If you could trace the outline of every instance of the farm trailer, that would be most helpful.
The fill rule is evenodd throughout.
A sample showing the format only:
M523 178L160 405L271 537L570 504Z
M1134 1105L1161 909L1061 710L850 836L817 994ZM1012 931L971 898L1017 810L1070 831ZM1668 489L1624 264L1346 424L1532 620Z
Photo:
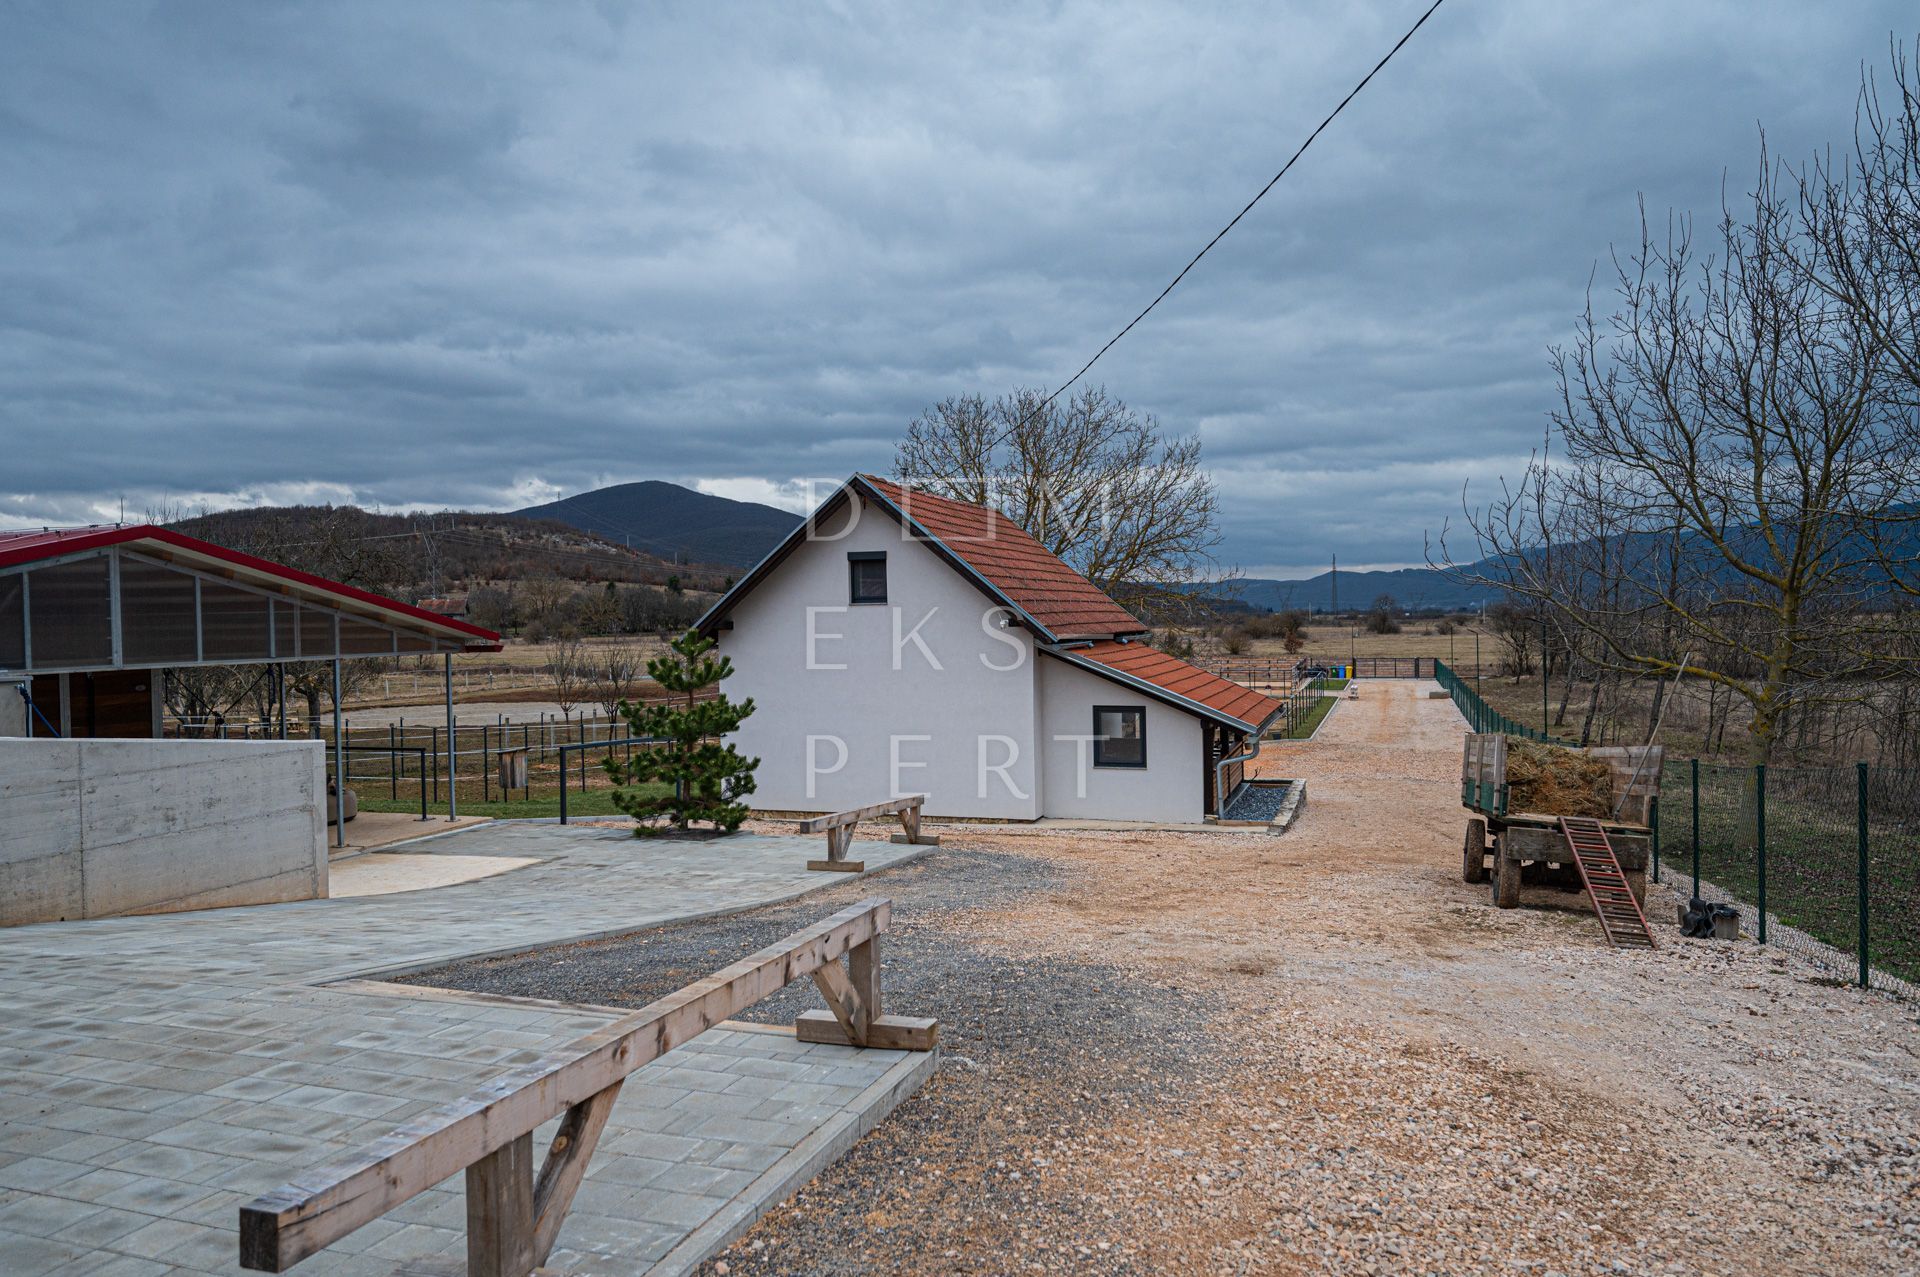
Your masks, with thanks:
M1504 909L1518 906L1521 885L1542 884L1578 891L1585 885L1561 826L1562 813L1510 811L1506 769L1507 737L1497 733L1468 733L1464 741L1461 803L1470 811L1463 850L1463 880L1475 884L1491 880L1494 905ZM1652 823L1660 785L1664 746L1598 746L1579 751L1608 765L1611 778L1611 818L1599 821L1636 901L1644 908L1647 871L1652 852Z

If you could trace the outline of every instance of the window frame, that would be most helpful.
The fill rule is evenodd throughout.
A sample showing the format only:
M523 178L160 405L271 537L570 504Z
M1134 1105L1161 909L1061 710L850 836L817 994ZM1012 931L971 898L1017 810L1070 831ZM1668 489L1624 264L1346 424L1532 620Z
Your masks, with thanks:
M1096 768L1126 770L1145 770L1148 766L1147 739L1146 733L1147 717L1145 705L1097 705L1092 706L1093 748L1092 766ZM1108 741L1127 738L1104 736L1100 730L1102 714L1132 715L1136 717L1139 725L1139 761L1115 762L1102 760L1103 748Z
M886 568L887 553L883 551L851 551L847 554L849 573L849 606L885 606L888 602L888 586ZM881 585L878 597L862 597L860 589L860 564L875 563L881 564Z

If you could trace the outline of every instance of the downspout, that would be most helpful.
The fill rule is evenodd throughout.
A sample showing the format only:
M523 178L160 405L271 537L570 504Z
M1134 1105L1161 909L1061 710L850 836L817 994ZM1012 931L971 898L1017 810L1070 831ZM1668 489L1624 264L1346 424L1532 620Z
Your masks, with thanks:
M1215 773L1216 819L1224 819L1229 797L1224 790L1224 770L1234 764L1252 761L1259 756L1263 739L1264 725L1252 733L1252 748L1246 753L1231 757L1223 758L1215 764Z

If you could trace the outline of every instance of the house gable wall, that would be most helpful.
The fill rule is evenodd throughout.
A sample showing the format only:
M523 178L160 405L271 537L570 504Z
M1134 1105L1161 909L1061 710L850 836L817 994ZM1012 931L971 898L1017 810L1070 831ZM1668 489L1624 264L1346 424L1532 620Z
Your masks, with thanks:
M751 801L757 809L819 811L856 808L902 793L927 792L926 814L1031 819L1042 813L1037 655L1031 636L1019 629L982 630L994 602L924 544L904 536L898 522L877 508L862 506L849 531L846 509L829 518L737 605L717 639L737 671L724 687L731 699L755 698L756 710L731 739L744 752L761 760ZM849 606L849 552L886 552L888 604ZM847 762L834 772L839 747L829 739L813 743L814 774L809 792L809 736L843 740ZM914 628L941 668L934 669L918 646L903 637ZM988 764L1006 764L1004 773L981 773L982 748ZM894 785L894 736L902 765ZM815 635L809 668L809 633Z

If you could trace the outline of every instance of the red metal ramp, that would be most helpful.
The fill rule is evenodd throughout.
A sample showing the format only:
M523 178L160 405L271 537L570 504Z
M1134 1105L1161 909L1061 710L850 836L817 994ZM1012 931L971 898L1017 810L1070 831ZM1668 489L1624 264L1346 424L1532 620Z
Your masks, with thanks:
M1559 823L1564 838L1578 867L1610 947L1653 949L1657 946L1640 904L1633 894L1602 825L1594 818L1562 816Z

